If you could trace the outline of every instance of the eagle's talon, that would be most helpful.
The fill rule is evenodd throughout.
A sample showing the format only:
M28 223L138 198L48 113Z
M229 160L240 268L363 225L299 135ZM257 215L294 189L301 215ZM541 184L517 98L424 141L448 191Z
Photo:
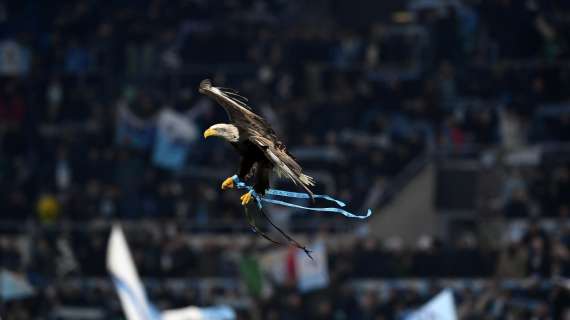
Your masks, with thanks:
M221 187L222 191L223 190L234 188L234 181L232 177L228 177L230 178L225 179L222 184Z
M253 196L251 191L241 196L240 199L242 203L242 205L246 206L252 200Z

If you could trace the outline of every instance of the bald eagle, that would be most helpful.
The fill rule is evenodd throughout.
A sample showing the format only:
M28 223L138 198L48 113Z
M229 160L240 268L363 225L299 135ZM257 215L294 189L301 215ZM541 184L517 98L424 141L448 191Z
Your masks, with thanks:
M242 182L254 174L255 178L253 189L258 195L264 195L266 190L270 187L270 177L273 171L280 177L288 178L307 192L312 200L314 196L309 187L314 186L314 179L302 173L302 169L295 159L287 150L285 146L279 139L274 131L264 119L252 111L246 103L246 99L230 89L214 87L211 81L207 79L200 82L199 92L216 100L226 111L231 123L221 123L213 125L204 132L204 139L213 136L223 138L231 144L241 156L241 160L237 175ZM230 177L223 181L221 186L222 190L234 187L234 180ZM245 207L252 199L252 191L243 194L240 200Z

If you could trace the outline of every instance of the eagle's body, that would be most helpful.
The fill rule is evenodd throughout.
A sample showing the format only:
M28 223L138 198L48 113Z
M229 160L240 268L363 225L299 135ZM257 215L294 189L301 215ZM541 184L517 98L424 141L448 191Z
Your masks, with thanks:
M240 142L234 142L230 144L237 150L241 157L240 163L237 175L240 180L245 181L247 178L255 173L256 180L254 186L256 193L263 195L269 187L269 174L272 169L273 171L273 164L267 159L262 151L255 145L248 140Z
M314 184L312 178L302 173L302 169L293 156L287 151L285 146L278 138L275 132L263 118L253 112L244 102L244 98L231 91L223 90L212 86L210 80L203 80L200 85L199 91L204 94L215 99L226 111L232 124L217 124L212 126L204 132L204 136L219 136L230 142L241 156L241 161L237 175L241 180L245 180L255 175L254 191L262 196L269 187L269 182L272 172L276 172L279 176L288 178L301 187L313 198L313 194L308 187ZM222 189L233 187L233 179L227 178L222 185ZM242 196L242 203L247 204L251 199L251 193Z

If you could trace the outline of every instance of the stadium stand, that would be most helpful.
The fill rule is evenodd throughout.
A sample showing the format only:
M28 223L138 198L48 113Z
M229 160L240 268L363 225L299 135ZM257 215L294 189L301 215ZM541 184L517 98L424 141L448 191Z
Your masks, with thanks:
M454 287L460 319L566 319L569 315L567 279L570 275L570 32L570 2L562 0L537 1L491 0L439 1L352 1L350 7L341 1L202 1L198 0L48 1L0 1L0 268L23 275L34 288L34 296L0 304L2 319L71 319L75 311L95 319L121 319L121 310L104 267L106 243L111 223L122 221L151 297L159 306L167 308L225 302L235 307L241 319L401 319L445 287ZM232 174L233 152L217 143L190 142L186 158L179 168L164 166L156 158L172 156L157 149L153 124L161 112L167 109L182 113L198 132L225 118L224 110L197 94L197 84L208 76L227 87L238 88L258 112L268 119L309 173L320 182L315 191L331 194L351 203L354 210L383 208L415 174L408 172L412 164L432 162L438 165L437 207L450 221L444 234L418 235L415 243L377 237L361 222L348 223L344 218L302 214L293 210L273 209L272 216L309 243L321 239L326 243L330 280L328 287L305 294L290 280L273 286L273 291L254 295L242 280L244 259L255 253L269 253L273 247L250 233L235 193L218 190L222 179ZM470 177L477 177L478 192L471 194Z

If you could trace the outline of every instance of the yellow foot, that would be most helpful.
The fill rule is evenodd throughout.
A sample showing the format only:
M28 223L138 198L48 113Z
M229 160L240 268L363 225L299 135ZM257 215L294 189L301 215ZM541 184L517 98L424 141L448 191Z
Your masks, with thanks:
M234 188L234 182L232 178L233 177L228 177L230 178L225 179L222 184L221 187L222 190Z
M250 192L247 193L241 196L240 200L241 200L243 206L247 205L253 198L253 197L250 190Z

